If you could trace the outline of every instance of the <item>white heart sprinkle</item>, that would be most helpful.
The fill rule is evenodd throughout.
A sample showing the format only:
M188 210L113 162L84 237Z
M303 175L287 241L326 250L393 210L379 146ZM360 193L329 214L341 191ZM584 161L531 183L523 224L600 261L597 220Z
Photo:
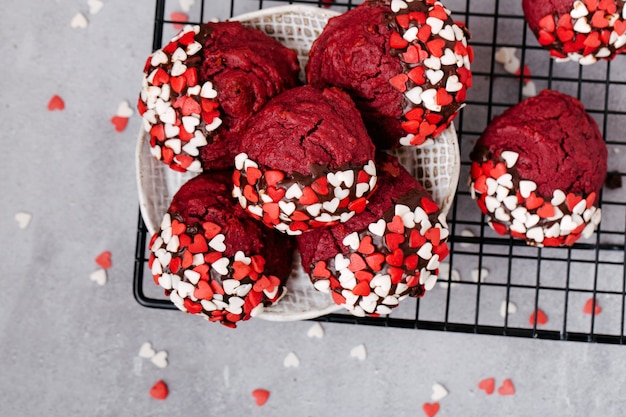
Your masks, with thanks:
M430 69L436 70L440 70L441 68L441 60L436 57L432 56L428 58L426 58L423 62L424 66Z
M368 225L368 230L373 234L377 236L383 236L384 233L386 228L386 223L384 219L379 219L376 223L372 223Z
M463 87L463 85L459 80L459 79L457 75L450 75L446 82L446 87L445 87L448 92L456 92L460 91Z
M504 64L504 67L505 71L511 74L516 74L518 70L519 70L521 65L520 61L517 57L513 56L509 61Z
M453 29L452 26L448 25L443 28L443 29L439 31L438 35L444 39L450 41L455 41L456 37Z
M574 25L573 29L575 32L584 33L590 33L592 29L591 25L588 24L586 19L582 18L579 18Z
M78 28L85 29L88 25L88 21L87 19L82 13L78 12L73 17L70 23L70 26L75 29Z
M161 64L165 64L168 63L169 59L166 53L161 50L156 50L153 54L151 58L151 64L154 68L155 67ZM160 89L159 91L159 96L160 94Z
M317 217L319 215L322 208L322 204L320 203L313 203L315 204L307 205L305 208L308 213L313 217ZM289 204L293 204L294 211L295 209L295 204L293 203L289 203ZM280 207L280 203L279 201L279 205ZM290 212L288 215L291 214Z
M170 70L170 72L172 76L178 76L182 75L186 72L187 68L187 66L183 64L183 63L179 61L175 61L172 66Z
M92 15L99 13L103 6L103 2L100 0L88 0L87 2L89 9L89 13Z
M282 200L278 202L279 206L279 207L283 213L284 213L288 216L292 214L295 211L296 207L295 203L291 202L286 202Z
M285 194L285 198L290 199L294 199L294 198L298 199L302 197L303 193L298 183L294 183L287 189Z
M227 275L228 271L229 259L224 257L223 257L212 263L211 266L213 269L222 275Z
M156 353L156 352L153 348L150 342L145 342L140 348L138 355L142 358L151 359Z
M226 279L222 281L222 285L224 290L226 294L233 294L236 288L239 287L240 283L238 280L234 279Z
M399 10L408 8L408 6L404 1L400 0L392 0L391 3L391 10L395 13L397 13Z
M431 34L436 35L442 30L444 23L442 20L434 17L428 17L425 23L431 27Z
M225 243L224 245L225 235L223 234L218 234L210 240L208 245L212 248L219 252L224 252L226 249Z
M167 358L168 355L166 351L159 351L154 355L150 358L151 362L156 366L159 368L163 368L167 367L168 363Z
M350 259L346 257L345 257L341 254L339 253L335 255L334 260L334 266L337 271L340 271L347 268L350 264Z
M371 176L374 177L376 176L376 167L373 161L371 160L368 161L368 162L363 168L364 171Z
M500 156L505 160L506 165L508 168L512 168L516 163L518 159L519 155L517 152L509 151L503 151Z
M95 282L99 285L102 286L106 284L107 280L107 274L105 269L98 269L90 274L90 280Z
M313 284L316 289L317 290L324 293L329 293L330 287L330 281L327 279L321 279L314 282L316 283Z
M300 363L300 361L296 354L293 352L289 352L283 361L283 366L287 368L291 368L291 367L295 368L299 367Z
M424 92L422 88L418 86L416 86L405 92L405 97L409 100L414 104L418 105L422 103L421 93Z
M354 250L358 249L360 243L359 236L357 232L354 232L344 237L342 241L343 245L347 246Z
M358 360L363 361L366 359L367 355L366 349L364 344L360 344L352 348L350 352L350 357L358 359Z
M187 12L189 12L195 1L196 0L179 0L180 8L181 6L182 11Z
M334 190L334 196L340 200L340 201L349 196L350 192L350 190L348 189L343 189L339 187L336 187Z
M127 100L121 102L118 106L116 113L117 116L130 118L133 114L133 111L128 102Z
M421 97L426 108L432 111L438 112L441 111L441 106L437 104L436 97L438 91L434 88L428 89L421 94Z
M407 29L403 35L403 38L408 42L412 42L417 39L418 29L416 26L413 26L408 29Z
M208 98L211 99L217 97L217 91L213 89L213 84L209 81L208 81L204 83L200 92L200 96L204 98Z
M530 196L531 192L536 191L537 187L536 183L532 181L522 180L519 183L519 187L520 193L523 198L527 198Z
M355 194L357 198L360 198L368 192L370 188L368 183L358 183L356 186L356 190Z
M526 97L533 97L537 95L537 91L535 83L531 80L530 80L523 86L522 91L522 95Z
M573 3L573 8L570 12L570 16L574 19L576 19L580 18L589 14L589 12L586 6L583 2L583 1L578 0Z
M17 222L18 226L20 229L24 229L28 227L32 218L32 214L25 212L17 212L14 217L15 221Z
M182 122L185 130L189 133L193 133L195 129L200 123L200 119L196 117L190 116L185 116L183 117L182 118Z
M438 402L444 398L448 395L448 390L442 385L438 383L434 383L432 387L431 401L436 402Z
M310 338L316 338L320 339L324 337L324 330L320 323L316 323L312 325L307 332L307 336Z
M171 57L172 62L177 61L184 61L187 59L187 55L185 51L181 48L179 46L174 52Z
M516 48L504 47L500 47L496 52L494 56L495 61L501 64L505 64L510 61L514 56L515 58Z
M239 153L235 158L235 168L238 170L242 170L244 166L245 161L248 159L248 155L245 153Z
M534 227L527 230L526 234L527 238L534 241L538 243L542 243L544 239L544 235L543 230L541 227Z
M553 193L553 197L550 203L554 206L558 206L565 202L566 198L566 194L561 190L556 189Z
M508 303L504 301L501 303L500 310L500 314L503 318L508 314L514 314L517 312L517 308L516 304L510 301Z
M334 213L337 209L340 202L340 199L336 198L333 198L332 200L324 202L323 205L323 209L328 212L330 213Z

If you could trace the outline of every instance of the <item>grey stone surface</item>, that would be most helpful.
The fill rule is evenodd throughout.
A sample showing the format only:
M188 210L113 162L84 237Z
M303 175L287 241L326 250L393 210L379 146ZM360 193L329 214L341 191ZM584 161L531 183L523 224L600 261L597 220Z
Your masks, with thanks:
M151 49L154 9L151 1L106 0L100 13L90 16L86 1L30 1L0 3L2 74L0 78L2 143L0 207L0 416L329 416L423 416L422 404L430 401L432 384L439 382L450 392L441 402L440 416L622 416L625 403L623 392L626 381L626 351L625 347L323 323L325 335L321 340L306 337L313 321L280 323L252 320L232 330L175 312L145 309L134 301L131 289L138 204L134 168L135 137L141 123L135 113L124 133L116 133L109 121L121 101L135 102L144 60ZM88 278L97 267L93 259L103 250L111 250L113 262L106 286L97 285ZM515 383L515 396L485 395L477 386L486 377L496 378L496 389L508 377ZM137 355L145 341L169 353L169 367L161 369ZM166 380L171 390L166 402L153 400L147 392L158 379ZM266 406L257 407L250 392L259 387L272 391ZM82 12L90 19L87 29L72 29L69 23L76 12ZM46 105L53 94L63 96L65 111L48 112ZM28 228L20 230L13 216L20 210L34 215ZM364 362L350 356L351 348L364 343L368 355ZM298 368L284 368L283 359L292 351L301 359ZM240 1L241 7L255 9L256 2ZM219 2L217 14L227 13L226 2Z

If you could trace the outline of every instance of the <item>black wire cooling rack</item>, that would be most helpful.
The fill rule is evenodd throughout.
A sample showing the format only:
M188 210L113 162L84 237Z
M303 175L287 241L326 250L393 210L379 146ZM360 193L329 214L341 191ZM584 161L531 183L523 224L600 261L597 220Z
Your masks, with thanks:
M359 318L339 312L315 320L354 324L573 341L625 344L624 325L626 306L625 236L626 232L626 192L619 185L626 171L626 139L623 134L626 121L626 57L617 57L613 62L600 62L587 67L572 63L556 63L538 44L523 20L520 0L447 0L443 3L452 11L454 19L465 22L472 34L474 87L468 92L468 104L456 121L462 159L460 184L448 220L451 233L448 268L442 268L439 284L421 300L406 300L389 317ZM545 88L555 89L579 98L600 126L608 147L611 185L604 188L601 198L603 221L595 236L568 248L532 248L519 241L498 236L486 224L469 193L466 181L469 174L469 152L487 124L493 117L530 94L533 86L539 91ZM288 4L303 4L346 11L362 1L330 1L196 0L188 13L190 23L200 23L215 18L223 19L259 9ZM141 305L154 308L175 309L169 300L150 295L147 287L154 287L147 268L147 231L140 214L138 223L133 295ZM153 41L153 49L161 48L165 34L174 34L180 21L174 20L183 6L182 0L157 0ZM501 48L510 48L526 69L522 77L506 69L494 59Z

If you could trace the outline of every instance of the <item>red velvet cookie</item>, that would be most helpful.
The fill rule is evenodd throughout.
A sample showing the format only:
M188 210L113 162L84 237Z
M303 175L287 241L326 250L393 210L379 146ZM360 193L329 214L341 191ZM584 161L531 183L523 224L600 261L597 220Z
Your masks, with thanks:
M307 85L289 90L274 98L252 119L242 138L242 152L235 158L234 187L233 194L253 217L261 220L267 225L290 235L297 235L309 229L347 221L354 215L364 210L369 196L374 191L377 179L374 161L374 146L365 129L359 113L348 95L337 88L319 90Z
M447 243L448 233L445 217L431 197L416 180L401 167L395 158L386 157L379 161L379 188L373 196L365 211L357 215L347 223L316 230L297 237L296 242L301 255L303 268L309 275L316 289L330 293L336 303L344 306L356 316L388 314L406 296L421 297L436 284L439 262L449 254Z
M624 1L618 0L523 0L522 4L526 20L530 28L536 36L540 44L549 50L552 56L559 59L576 61L583 65L593 64L599 59L611 60L618 54L623 52L626 47L626 11L624 7Z
M530 98L510 108L492 121L477 142L471 156L472 161L470 190L477 201L482 212L487 215L489 224L500 234L509 234L514 237L525 239L527 244L535 246L552 246L571 245L582 236L589 237L600 222L599 193L607 173L607 150L595 120L588 115L580 102L574 98L555 91L544 90L538 96Z
M370 0L351 10L330 20L311 48L306 70L308 83L317 87L335 86L343 89L351 95L362 114L371 136L378 148L387 149L402 145L420 145L444 131L465 101L466 91L472 84L470 65L473 53L467 42L468 31L452 21L449 11L439 2L432 0Z
M156 284L164 288L166 294L179 309L188 313L197 314L230 327L235 327L236 322L249 319L262 311L264 307L277 302L286 290L284 286L291 271L292 243L288 237L267 228L249 217L232 198L232 171L218 171L202 174L185 183L175 195L158 231L152 238L149 245L150 255L148 264Z
M232 160L239 150L239 138L247 119L258 110L271 98L298 83L299 66L296 53L257 30L243 27L239 22L221 22L187 27L176 36L164 47L154 52L148 59L144 69L145 75L138 103L138 109L143 118L144 129L150 134L151 153L176 171L197 171L232 168Z

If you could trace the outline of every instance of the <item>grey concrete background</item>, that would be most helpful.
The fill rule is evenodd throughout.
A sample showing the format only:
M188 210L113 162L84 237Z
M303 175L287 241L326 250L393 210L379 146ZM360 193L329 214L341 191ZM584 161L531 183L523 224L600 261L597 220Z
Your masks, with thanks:
M445 386L450 394L440 402L439 416L557 416L623 416L626 375L626 347L333 324L322 324L326 334L321 340L306 336L313 322L276 323L253 320L232 331L176 312L145 309L135 302L131 293L137 213L134 162L135 137L141 123L135 114L124 132L116 133L109 121L123 99L134 105L144 61L151 49L154 9L152 1L105 0L101 12L91 16L86 0L0 3L2 72L1 137L2 150L0 202L0 416L328 416L421 416L435 381ZM88 276L98 268L93 259L104 250L111 250L113 262L106 286L97 286ZM477 386L486 377L496 378L496 388L508 377L515 383L515 396L485 395ZM145 341L169 353L169 367L161 369L137 355ZM159 378L167 382L171 393L165 402L152 399L147 392ZM258 387L272 392L263 408L255 405L251 392ZM46 104L54 93L64 97L65 111L49 112ZM86 29L72 29L69 23L76 12L83 12L90 20ZM32 213L32 221L27 229L19 229L13 215L22 211ZM362 362L350 356L351 348L364 343L368 357ZM301 359L299 368L285 368L282 360L292 351ZM239 2L252 9L256 2Z

